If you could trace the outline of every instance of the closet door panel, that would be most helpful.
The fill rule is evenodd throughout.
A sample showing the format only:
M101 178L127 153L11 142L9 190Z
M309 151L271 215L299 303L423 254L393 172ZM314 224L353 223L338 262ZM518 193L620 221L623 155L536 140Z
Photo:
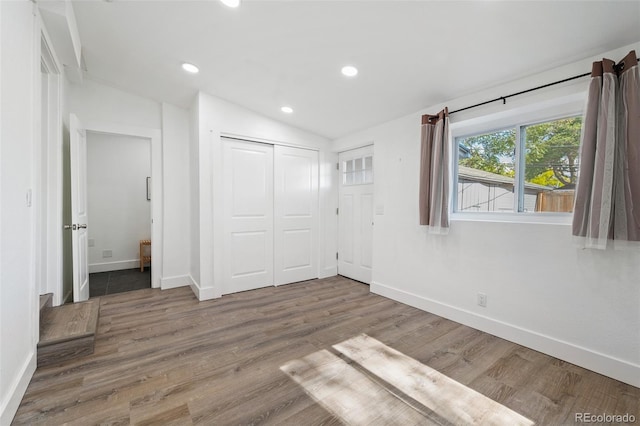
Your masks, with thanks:
M273 146L263 144L225 139L223 143L224 191L223 197L225 222L224 227L224 271L223 294L238 292L273 285Z
M275 230L274 251L275 285L278 285L318 278L318 152L310 150L288 147L274 146L274 200Z

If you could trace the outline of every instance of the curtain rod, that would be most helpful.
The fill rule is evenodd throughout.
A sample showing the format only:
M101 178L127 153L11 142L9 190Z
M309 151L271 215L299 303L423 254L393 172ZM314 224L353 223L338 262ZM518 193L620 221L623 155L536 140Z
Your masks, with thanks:
M449 115L459 112L478 107L483 106L490 103L501 101L506 105L506 99L527 93L549 87L555 85L567 82L573 80L585 77L591 75L591 72L579 75L578 75L543 85L504 96L462 108L449 112ZM640 63L640 58L636 60Z

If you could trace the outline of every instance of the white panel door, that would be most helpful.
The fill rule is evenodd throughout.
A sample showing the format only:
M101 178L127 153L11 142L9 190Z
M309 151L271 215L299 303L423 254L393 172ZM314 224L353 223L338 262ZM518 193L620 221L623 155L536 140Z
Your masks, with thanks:
M312 279L318 277L317 255L318 251L318 152L310 150L288 147L274 146L274 208L275 222L274 251L275 285L279 285Z
M339 219L338 274L369 284L372 276L373 202L373 146L339 153Z
M223 293L226 294L274 285L273 267L274 263L273 250L273 146L263 144L223 139L224 219L224 272Z
M74 114L70 114L70 164L71 186L71 217L72 247L73 269L73 296L74 302L89 300L89 293L87 221L87 152L86 133L78 119Z

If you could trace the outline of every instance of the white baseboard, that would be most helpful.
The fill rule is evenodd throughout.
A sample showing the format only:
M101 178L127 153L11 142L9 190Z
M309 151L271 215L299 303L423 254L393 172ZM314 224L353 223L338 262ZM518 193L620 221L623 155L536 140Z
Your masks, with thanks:
M160 288L163 290L181 287L186 286L190 286L192 282L192 278L188 275L184 275L182 276L178 276L163 278L160 279Z
M390 287L374 281L369 288L371 292L446 318L510 341L533 349L629 384L636 387L640 387L640 365L635 364L622 360L533 331L487 317L408 292Z
M122 261L108 262L89 264L89 273L95 273L111 271L140 268L140 263L139 259L134 259L132 260L126 260Z
M10 385L7 394L3 393L0 408L0 425L10 425L18 409L23 396L32 377L36 369L37 363L37 359L35 349L30 355L23 365L19 374L14 382Z
M218 298L221 296L215 294L215 288L201 288L199 284L195 281L191 275L188 276L190 282L189 284L194 294L195 294L199 301L203 301Z
M196 297L200 300L199 297L199 286L198 284L191 275L188 275L189 281L189 285L192 291Z

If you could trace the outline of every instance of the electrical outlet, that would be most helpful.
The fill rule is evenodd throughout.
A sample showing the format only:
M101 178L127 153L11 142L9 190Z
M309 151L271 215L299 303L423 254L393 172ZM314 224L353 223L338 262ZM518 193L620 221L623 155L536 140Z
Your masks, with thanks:
M102 255L103 258L111 258L112 256L112 250L103 250Z
M88 241L88 247L94 247L95 245L95 239L93 239L89 238Z
M478 293L477 298L477 304L482 307L486 307L487 305L487 295L483 293Z

